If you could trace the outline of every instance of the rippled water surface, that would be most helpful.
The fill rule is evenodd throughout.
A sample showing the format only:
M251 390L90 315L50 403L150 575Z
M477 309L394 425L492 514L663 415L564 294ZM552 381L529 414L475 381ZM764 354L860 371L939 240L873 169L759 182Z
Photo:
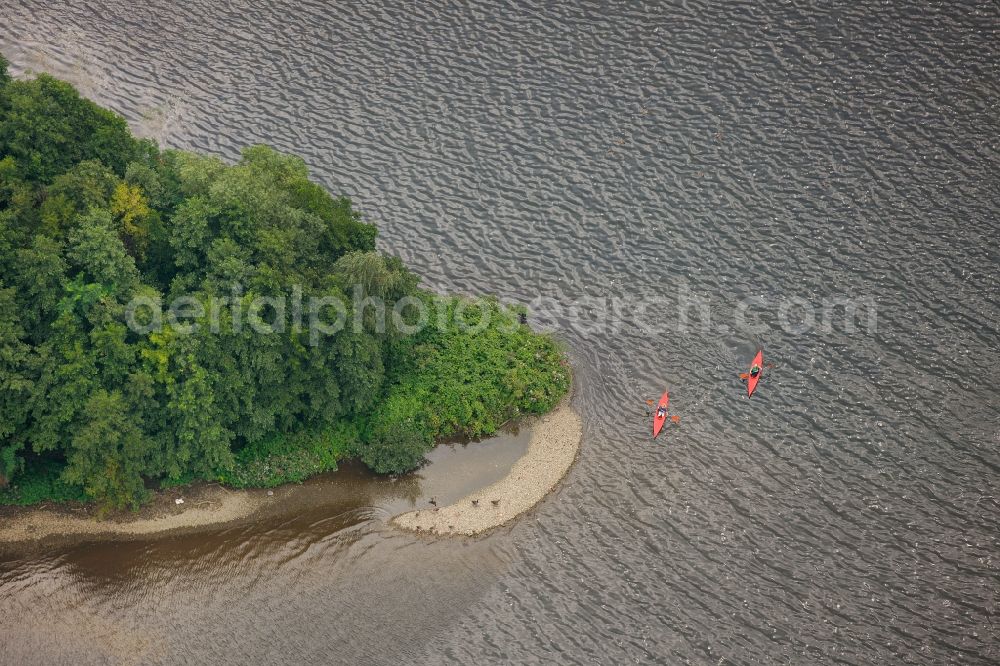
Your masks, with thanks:
M71 81L163 144L237 157L241 146L262 142L303 155L319 182L350 197L381 230L382 249L402 256L435 289L499 295L532 304L532 320L568 343L576 368L585 435L581 457L560 491L522 522L483 539L428 541L385 528L383 500L323 501L249 524L123 544L93 543L11 555L0 564L0 661L11 663L254 663L629 662L706 663L995 663L999 660L1000 456L998 235L1000 223L1000 7L995 3L743 3L403 4L292 2L11 2L0 5L0 47L18 73L46 70ZM651 443L644 402L666 386L682 423ZM751 401L736 377L759 345L774 365ZM823 310L838 299L858 305L858 317Z

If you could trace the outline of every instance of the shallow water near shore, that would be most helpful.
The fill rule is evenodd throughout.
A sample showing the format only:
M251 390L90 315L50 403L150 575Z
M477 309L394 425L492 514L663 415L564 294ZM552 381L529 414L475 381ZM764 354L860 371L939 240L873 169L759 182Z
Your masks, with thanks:
M94 507L45 506L40 509L6 507L0 517L0 562L4 553L42 550L83 541L128 540L159 537L161 532L171 532L171 537L188 536L240 522L263 526L271 517L283 521L290 518L340 516L341 522L321 521L325 527L347 528L361 521L389 517L411 510L428 510L449 504L504 477L527 452L534 428L531 421L507 424L494 437L473 441L454 441L440 444L427 455L426 464L414 472L398 476L378 476L357 461L344 461L338 471L318 475L301 484L289 484L273 490L228 490L216 484L203 483L158 492L151 502L138 513L120 512L98 521ZM3 518L8 518L15 529L8 530Z
M528 448L530 428L509 427L501 435L478 442L443 444L430 453L425 468L399 477L378 477L357 463L346 463L340 470L274 490L272 496L253 490L256 508L248 517L227 523L141 536L101 535L52 536L40 543L0 544L0 597L28 610L43 605L60 611L66 633L56 646L47 620L39 615L3 619L5 657L17 662L70 660L77 663L172 661L193 642L205 647L207 639L219 643L198 658L229 660L233 654L229 621L208 623L206 618L236 613L246 620L245 631L257 633L264 622L270 631L296 630L297 619L285 616L288 606L328 594L349 596L336 614L311 629L324 633L324 641L300 646L294 653L282 652L281 659L306 658L325 661L331 635L353 644L338 647L336 659L357 661L370 649L359 637L378 646L379 621L362 631L352 624L333 622L342 612L379 613L379 598L395 613L410 612L415 627L425 626L418 618L428 612L455 614L444 600L471 593L461 574L474 566L485 585L506 568L507 560L481 543L457 539L415 542L383 524L384 518L415 508L432 510L431 500L444 505L503 477ZM439 606L414 593L400 593L399 585L410 578L417 590L431 585L444 593ZM444 570L439 578L423 579L426 567L452 567L459 577L452 581ZM161 601L184 598L183 607ZM153 604L139 612L142 598Z
M571 348L584 431L583 451L559 492L524 519L482 539L427 539L385 528L378 502L317 504L317 509L189 534L114 544L94 543L6 560L0 570L0 659L14 662L429 663L496 661L590 663L994 663L1000 659L997 605L1000 454L1000 395L987 374L1000 367L998 253L1000 230L1000 8L994 3L687 3L473 6L438 3L386 7L310 2L185 3L155 0L133 9L109 0L61 3L15 0L0 7L0 48L19 74L30 68L64 77L165 145L237 157L240 147L262 141L303 156L321 184L348 195L381 230L380 247L403 257L435 290L499 294L531 305L531 323L554 331ZM651 443L645 403L666 388L682 422ZM751 401L737 379L759 345L773 363ZM854 327L839 313L824 327L824 308L840 298L860 306Z

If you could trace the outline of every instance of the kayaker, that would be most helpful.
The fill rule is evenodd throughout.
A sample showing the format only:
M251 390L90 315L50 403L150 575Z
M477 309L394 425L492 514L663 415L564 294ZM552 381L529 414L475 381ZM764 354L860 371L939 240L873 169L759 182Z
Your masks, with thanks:
M750 376L752 377L756 377L761 371L761 367L757 364L753 365L750 371Z
M659 418L665 418L665 417L667 413L667 409L664 407L659 407L656 412L656 416Z

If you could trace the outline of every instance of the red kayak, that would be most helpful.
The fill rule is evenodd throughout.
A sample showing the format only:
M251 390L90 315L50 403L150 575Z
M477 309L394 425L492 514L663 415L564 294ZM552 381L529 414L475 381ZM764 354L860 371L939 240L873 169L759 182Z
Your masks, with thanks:
M759 350L753 359L750 370L747 376L748 397L754 393L761 376L763 368L763 359L762 350ZM755 366L757 369L757 374L753 373Z
M653 437L655 440L667 419L667 408L669 401L668 392L665 391L659 401L656 412L654 412L653 425ZM661 413L661 407L662 409L662 416Z

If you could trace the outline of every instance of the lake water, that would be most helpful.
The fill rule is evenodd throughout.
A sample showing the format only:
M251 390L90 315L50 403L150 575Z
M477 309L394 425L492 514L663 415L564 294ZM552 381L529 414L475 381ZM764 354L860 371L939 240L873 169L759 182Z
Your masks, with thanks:
M12 1L0 6L0 49L18 72L47 71L67 79L163 144L236 158L241 146L263 142L304 157L319 182L352 200L381 229L381 248L401 256L436 290L496 294L530 304L532 322L565 340L573 359L585 432L581 456L559 492L523 520L484 539L429 541L384 526L396 494L354 472L345 473L344 492L332 485L256 522L123 544L93 543L8 554L0 564L0 660L9 663L486 663L996 663L1000 658L997 591L1000 580L1000 390L1000 286L1000 6L993 2L863 3L449 3L202 2ZM682 422L651 442L645 402L666 388ZM760 345L773 365L751 401L737 377Z

